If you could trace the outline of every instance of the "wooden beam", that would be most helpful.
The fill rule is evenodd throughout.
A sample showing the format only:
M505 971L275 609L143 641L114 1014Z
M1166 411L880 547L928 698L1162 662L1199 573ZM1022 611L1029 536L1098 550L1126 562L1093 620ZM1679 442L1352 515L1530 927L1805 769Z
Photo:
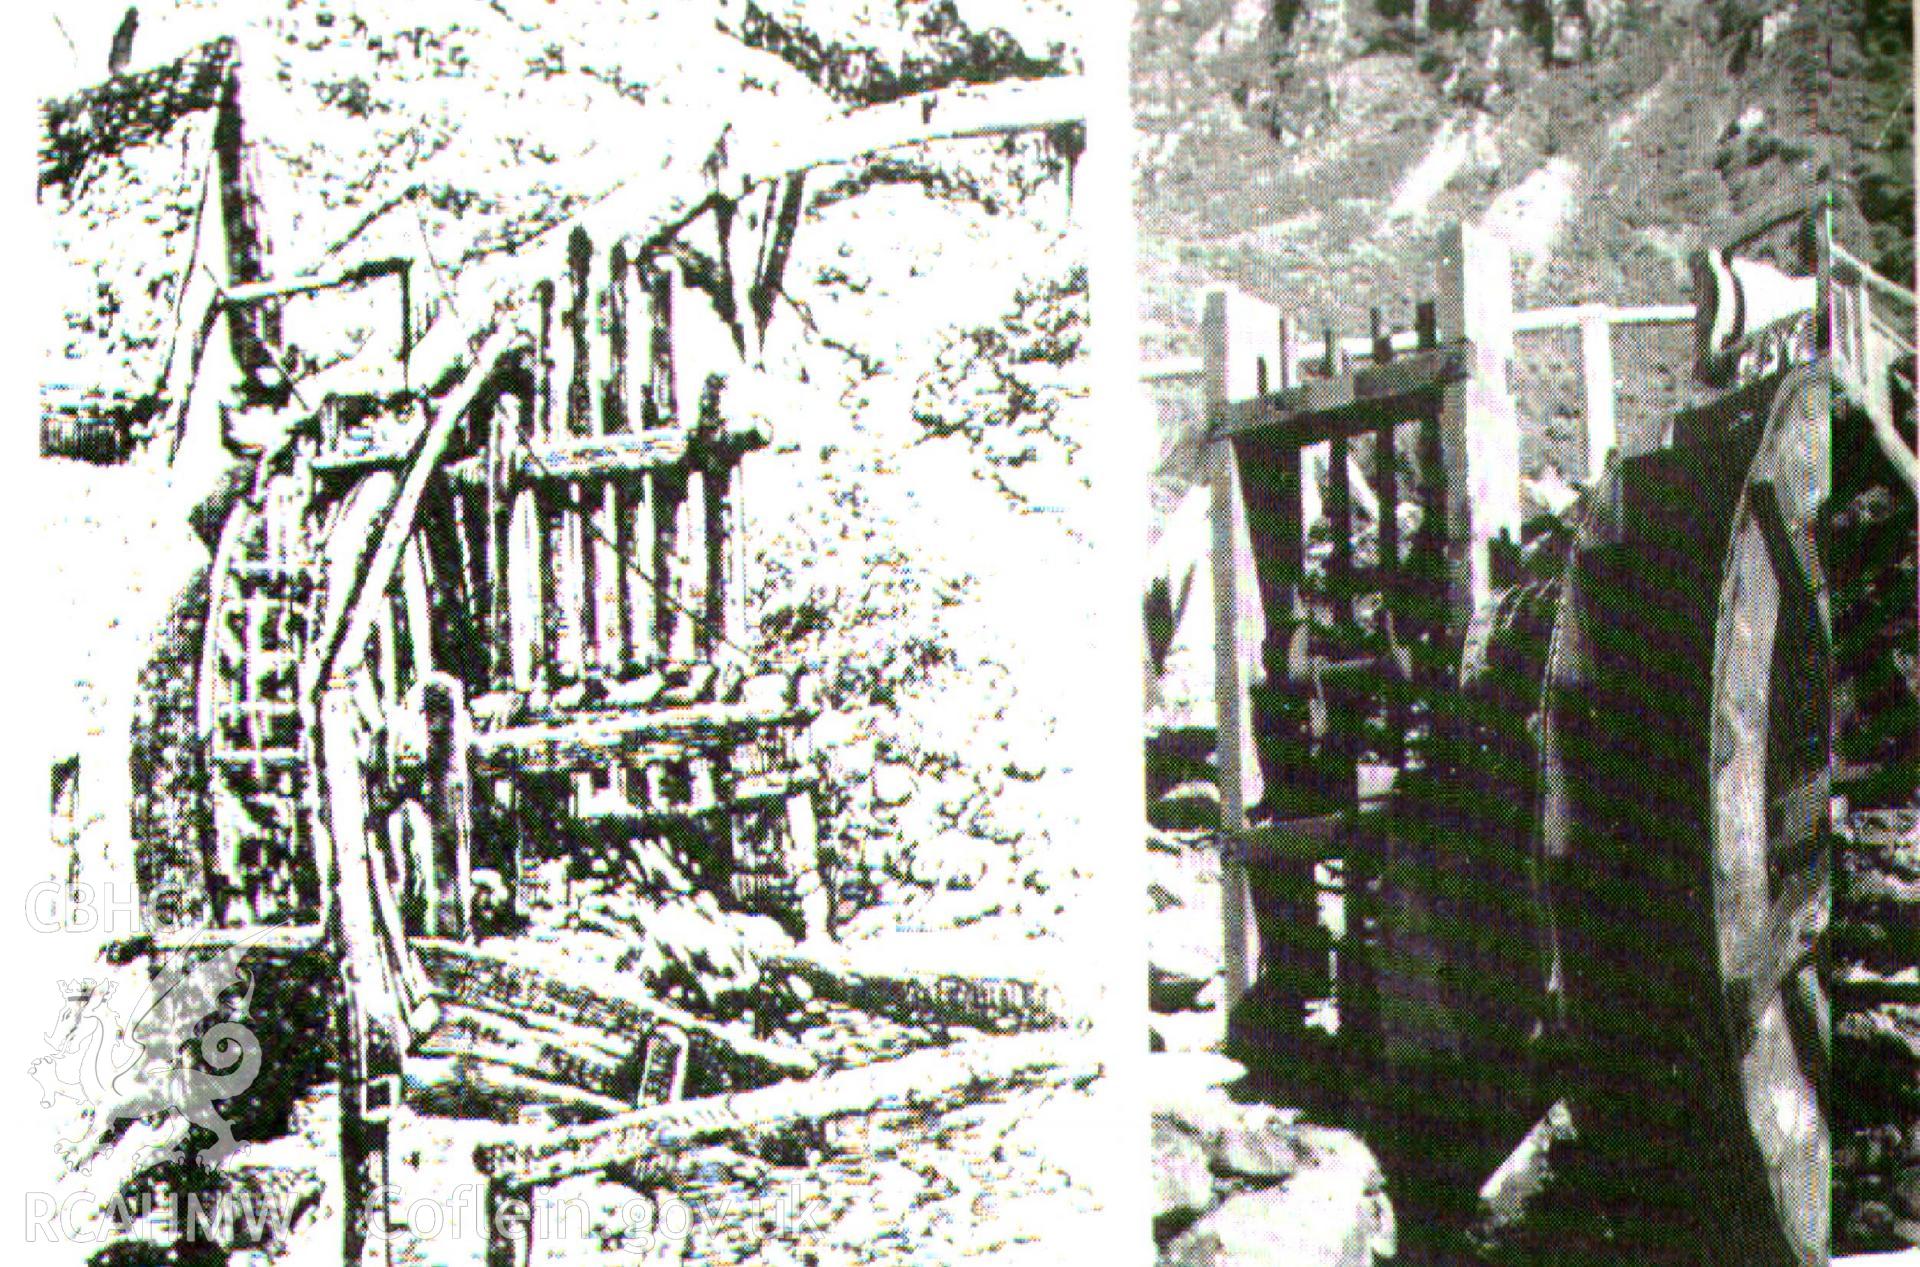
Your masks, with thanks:
M562 1082L598 1096L619 1096L627 1055L611 1056L597 1044L574 1044L503 1013L462 1006L445 1007L440 1024L424 1037L416 1050L423 1055L462 1058L483 1061L538 1078ZM632 1106L616 1102L614 1112Z
M1017 978L916 969L861 956L855 949L825 943L761 957L762 975L784 972L802 977L817 996L908 1025L960 1026L1000 1033L1060 1028L1070 1021L1059 993L1045 983Z
M557 1130L514 1129L475 1149L475 1166L501 1188L522 1189L577 1174L593 1173L621 1163L640 1164L709 1144L845 1117L882 1112L916 1111L925 1116L1016 1087L1090 1081L1102 1075L1105 1061L1084 1037L1048 1034L990 1038L924 1051L806 1081L789 1083L727 1098L679 1102L637 1110L606 1121Z
M756 187L825 166L851 162L898 148L1043 129L1085 119L1089 88L1080 76L1053 77L946 88L848 112L835 118L799 126L777 126L729 141L722 151L724 166L713 181L719 192L737 201Z
M1452 345L1402 356L1387 364L1369 364L1328 379L1312 380L1265 396L1227 402L1217 412L1210 439L1270 428L1289 430L1302 444L1373 428L1383 422L1412 418L1427 407L1425 403L1448 386L1460 383L1469 375L1474 349L1458 341Z
M513 494L509 510L506 546L507 654L507 679L516 690L530 691L540 684L545 666L545 590L542 565L544 543L539 491L525 486Z
M102 957L111 964L124 964L141 955L230 949L263 954L296 955L315 953L323 948L326 930L318 925L286 925L231 928L195 927L172 928L109 942L102 950Z
M1350 631L1354 621L1352 487L1349 468L1351 459L1346 435L1337 435L1330 440L1328 516L1333 536L1328 578L1334 621L1343 639Z
M1223 863L1230 861L1239 866L1264 868L1295 867L1302 862L1315 863L1340 856L1347 814L1342 812L1314 817L1284 820L1259 827L1249 827L1222 837L1221 843Z
M348 267L279 280L266 280L237 284L224 289L219 296L220 303L228 307L243 307L269 300L316 293L329 289L363 284L389 276L405 277L413 261L405 256L368 261Z
M471 1050L443 1051L430 1039L433 1049L410 1061L408 1075L409 1101L433 1112L471 1116L476 1098L492 1112L515 1112L543 1104L565 1108L573 1121L611 1118L632 1108L630 1102L576 1085L573 1081L523 1067L524 1053L507 1046L476 1042Z
M1243 563L1252 568L1241 543L1246 539L1237 460L1232 443L1217 439L1208 446L1212 500L1212 563L1215 621L1215 694L1222 833L1245 831L1248 776L1256 771L1248 690L1249 630L1243 629L1241 584ZM1225 1006L1229 1009L1251 987L1258 964L1258 937L1252 920L1251 897L1244 868L1224 862L1221 869L1223 934L1225 946ZM1229 387L1229 291L1216 288L1205 297L1201 335L1205 367L1204 390L1209 424L1227 404Z
M682 430L664 429L587 439L529 444L516 457L513 474L517 480L547 482L623 476L680 465L686 461L691 448L689 438Z
M473 761L477 770L487 773L550 773L570 771L653 746L671 747L682 757L694 751L721 747L751 734L776 727L805 725L814 716L810 711L787 708L769 709L743 705L705 704L645 711L628 711L583 717L576 721L515 726L481 734L474 740Z
M1613 325L1648 324L1689 324L1695 319L1695 308L1692 304L1632 306L1620 307L1602 304L1580 304L1522 311L1513 313L1513 329L1517 334L1579 328L1595 318Z

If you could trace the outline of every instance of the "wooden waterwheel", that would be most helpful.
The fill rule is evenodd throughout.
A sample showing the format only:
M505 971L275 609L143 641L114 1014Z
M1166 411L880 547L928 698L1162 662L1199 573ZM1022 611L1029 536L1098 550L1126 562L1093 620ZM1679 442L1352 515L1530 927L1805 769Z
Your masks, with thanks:
M1578 535L1549 656L1542 729L1538 861L1550 895L1551 984L1562 993L1576 1044L1569 1094L1596 1153L1597 1198L1640 1227L1630 1243L1657 1246L1661 1263L1824 1264L1829 1240L1830 1162L1826 1096L1828 1010L1818 968L1831 888L1827 838L1831 630L1813 526L1826 481L1827 409L1824 368L1801 368L1783 375L1770 406L1712 446L1679 447L1614 466Z

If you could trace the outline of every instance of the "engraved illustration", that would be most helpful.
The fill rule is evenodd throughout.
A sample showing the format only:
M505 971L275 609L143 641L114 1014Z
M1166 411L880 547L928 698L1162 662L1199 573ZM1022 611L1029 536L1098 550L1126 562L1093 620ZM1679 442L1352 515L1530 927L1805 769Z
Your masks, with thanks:
M1089 133L1075 23L1062 3L795 4L145 0L134 10L40 13L71 86L43 103L38 209L60 266L40 409L53 673L75 689L51 719L54 825L44 867L50 905L97 932L108 974L68 984L41 1085L93 1109L73 1175L28 1199L29 1231L93 1262L910 1262L1070 1256L1102 1208L1087 1165L1105 1063L1086 1032L1095 1002L1059 933L1084 900L1091 853L1077 811L1092 796L1055 689L1073 689L1089 637L1085 210L1072 185ZM109 1005L149 985L160 1001L119 1029ZM1030 637L1026 611L1044 593L1058 630Z

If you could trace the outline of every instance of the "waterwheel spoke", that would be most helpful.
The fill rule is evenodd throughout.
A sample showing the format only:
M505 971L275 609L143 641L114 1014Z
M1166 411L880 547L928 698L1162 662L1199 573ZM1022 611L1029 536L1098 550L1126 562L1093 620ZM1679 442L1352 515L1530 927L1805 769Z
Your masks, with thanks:
M1804 531L1796 532L1781 505L1773 482L1756 480L1750 486L1750 505L1765 542L1768 558L1787 605L1802 611L1812 610L1816 588L1796 536L1804 537Z

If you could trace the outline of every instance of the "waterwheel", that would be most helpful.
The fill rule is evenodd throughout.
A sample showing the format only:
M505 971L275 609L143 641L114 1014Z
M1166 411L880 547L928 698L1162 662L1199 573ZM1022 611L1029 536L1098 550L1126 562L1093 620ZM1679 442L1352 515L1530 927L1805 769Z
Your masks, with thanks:
M351 570L392 500L394 477L389 471L368 473L343 489L326 490L297 452L261 483L257 496L236 501L222 531L210 576L207 633L201 661L198 707L208 755L208 856L216 924L314 923L322 907L316 837L306 808L312 804L310 753L311 710L302 699L301 665L337 603L345 601ZM452 880L431 842L425 782L420 775L427 693L436 683L433 626L433 555L421 530L408 542L394 581L359 646L341 649L331 676L349 689L368 796L369 830L393 847L380 850L395 862L392 897L414 931L446 931L440 911L451 902Z
M1570 1093L1595 1158L1595 1198L1631 1229L1624 1234L1648 1262L1806 1265L1826 1262L1831 1198L1826 1089L1828 1012L1818 969L1831 888L1827 837L1831 629L1813 529L1826 475L1827 401L1817 369L1786 374L1769 410L1716 445L1669 450L1614 467L1576 541L1549 658L1542 736L1538 858L1551 895L1552 980L1563 996L1577 1052Z

